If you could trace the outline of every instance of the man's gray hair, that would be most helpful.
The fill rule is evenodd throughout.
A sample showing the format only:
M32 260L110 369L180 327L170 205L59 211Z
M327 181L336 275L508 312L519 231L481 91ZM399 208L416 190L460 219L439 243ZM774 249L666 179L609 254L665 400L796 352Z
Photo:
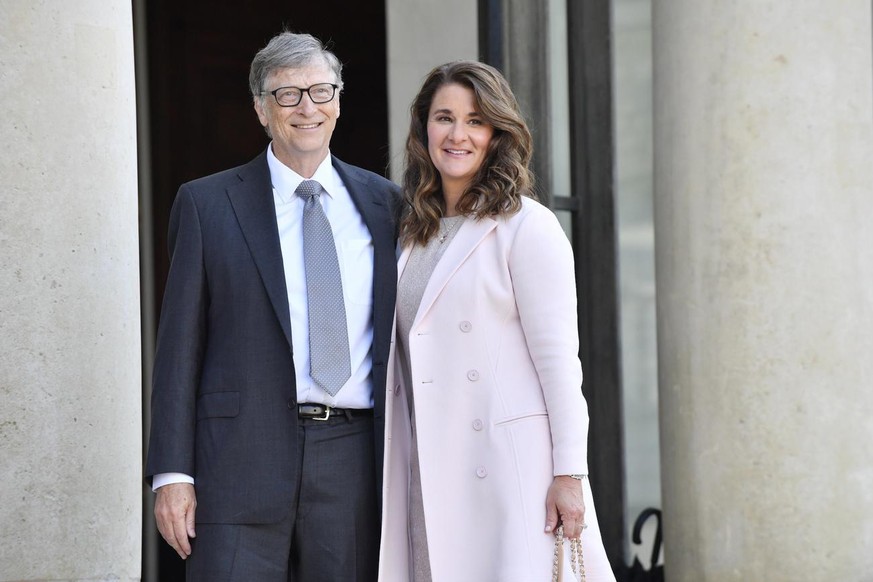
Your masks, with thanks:
M251 92L254 98L263 97L261 93L266 90L265 84L269 76L279 70L289 68L300 68L322 63L327 64L334 73L336 78L336 83L341 91L343 84L341 75L342 64L339 60L320 40L309 34L298 34L285 31L273 37L266 46L257 53L252 62L250 70L249 81Z

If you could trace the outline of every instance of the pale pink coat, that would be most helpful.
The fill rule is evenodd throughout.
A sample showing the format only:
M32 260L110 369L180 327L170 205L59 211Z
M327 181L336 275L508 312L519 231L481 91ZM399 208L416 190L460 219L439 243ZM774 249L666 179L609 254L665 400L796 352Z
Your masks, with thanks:
M554 475L587 473L587 405L581 393L582 372L579 360L574 267L571 247L554 214L539 203L525 198L521 212L504 219L465 220L431 276L408 338L430 565L434 582L546 582L550 581L555 536L544 533L546 493ZM382 538L379 579L383 582L407 582L409 578L407 511L410 440L411 431L405 390L393 343L388 369ZM584 482L587 528L583 537L588 582L614 581L602 544L588 481ZM408 246L399 257L399 270L402 274L410 253ZM573 580L567 564L565 581Z

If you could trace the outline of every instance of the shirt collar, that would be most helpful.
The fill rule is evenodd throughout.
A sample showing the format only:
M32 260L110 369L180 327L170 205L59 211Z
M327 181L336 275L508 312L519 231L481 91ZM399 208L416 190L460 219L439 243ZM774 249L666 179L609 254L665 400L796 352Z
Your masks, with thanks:
M300 183L306 179L277 159L272 150L272 143L267 149L267 160L273 187L282 203L288 203L297 198L295 192ZM337 191L336 174L332 166L332 157L329 151L325 158L320 164L310 179L318 181L328 195L332 198Z

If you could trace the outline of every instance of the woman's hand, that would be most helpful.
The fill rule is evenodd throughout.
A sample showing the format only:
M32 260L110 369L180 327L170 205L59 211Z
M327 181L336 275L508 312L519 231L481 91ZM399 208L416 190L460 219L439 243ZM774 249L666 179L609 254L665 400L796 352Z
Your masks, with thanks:
M585 508L584 504L581 481L567 475L555 476L553 482L549 488L546 501L547 513L545 532L550 533L556 530L561 522L564 526L564 538L578 539L584 527Z

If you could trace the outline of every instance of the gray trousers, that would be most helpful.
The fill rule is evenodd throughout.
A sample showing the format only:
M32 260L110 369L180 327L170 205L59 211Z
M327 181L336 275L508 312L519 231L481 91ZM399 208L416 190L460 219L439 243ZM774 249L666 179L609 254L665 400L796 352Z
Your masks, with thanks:
M340 415L325 422L300 419L298 457L299 478L296 484L295 501L287 518L275 524L197 524L191 555L187 560L186 579L190 582L373 582L377 579L380 529L375 468L373 420L367 417L348 419Z

